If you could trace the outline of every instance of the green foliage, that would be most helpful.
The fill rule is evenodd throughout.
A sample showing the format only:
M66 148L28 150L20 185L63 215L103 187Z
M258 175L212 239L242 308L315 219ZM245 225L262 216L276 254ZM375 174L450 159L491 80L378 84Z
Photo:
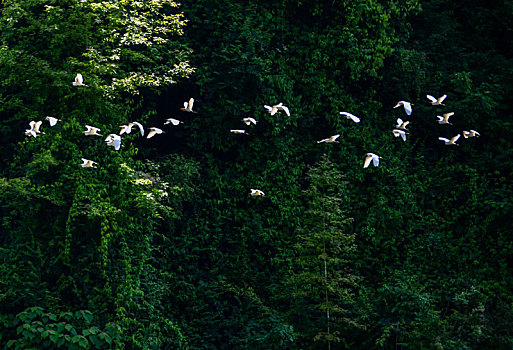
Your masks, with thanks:
M512 349L511 264L512 167L511 122L513 74L511 1L345 1L188 1L181 5L172 1L4 0L0 12L0 344L7 348L245 349ZM121 150L115 151L98 138L82 135L86 124L101 128L101 134L118 133L120 125L136 120L148 127L158 125L171 116L185 122L148 141L137 134L124 135ZM481 138L460 139L461 147L445 147L437 137L450 137L469 129L479 130ZM397 118L411 120L407 142L393 137L391 131ZM36 139L22 135L30 120L42 120L41 133ZM362 168L363 156L370 151L382 156L379 167ZM283 102L292 113L270 115L263 106ZM415 103L411 118L392 106L401 99ZM424 95L448 95L444 106L431 106ZM435 115L451 111L454 125L437 125ZM181 113L179 106L193 96L197 113ZM358 125L338 115L344 109L362 118ZM98 168L80 168L81 157L98 161ZM86 86L72 86L75 74L82 73ZM339 143L327 144L315 141L337 134ZM265 197L249 197L250 188L262 189ZM53 128L43 118L48 115L61 119ZM259 122L246 127L241 119L250 116ZM228 130L245 128L249 135L233 135Z

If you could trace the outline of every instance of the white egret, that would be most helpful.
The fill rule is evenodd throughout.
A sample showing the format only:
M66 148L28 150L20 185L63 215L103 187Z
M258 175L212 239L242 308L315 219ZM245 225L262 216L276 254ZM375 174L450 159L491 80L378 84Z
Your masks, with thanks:
M479 137L480 135L480 133L474 130L469 130L471 131L463 131L463 136L466 138L475 137Z
M81 158L81 159L83 163L80 165L84 168L89 167L93 168L97 168L96 164L98 164L97 162L83 158Z
M396 129L399 129L407 131L407 128L406 128L409 123L409 121L404 121L400 118L398 118L397 121Z
M173 118L166 119L166 122L163 124L165 125L170 124L170 123L175 126L179 125L181 122L183 125L183 121L178 120Z
M188 102L184 102L184 108L179 108L182 110L187 112L198 113L192 110L194 102L194 98L190 98Z
M271 115L271 116L282 110L288 115L286 116L290 116L290 112L288 107L284 106L282 102L279 103L279 104L271 106L267 105L264 105L264 109L265 107Z
M77 73L77 74L74 81L72 82L73 86L88 86L84 84L83 83L83 76L79 73Z
M125 133L129 134L131 131L131 127L133 126L129 124L127 125L122 125L120 126L121 130L120 131L120 135L124 134Z
M251 189L250 195L253 196L265 196L265 193L262 191L258 189Z
M107 142L107 146L110 146L115 148L115 150L119 150L121 146L121 136L116 134L110 134L106 137L105 142Z
M316 142L318 143L337 143L339 142L335 140L341 135L339 134L335 134L337 135L334 135L329 138L323 139L319 141Z
M350 113L346 112L339 112L340 115L344 115L346 118L351 120L356 123L358 123L360 122L360 118Z
M443 137L439 137L439 140L443 141L445 144L446 145L454 145L459 146L459 144L456 144L456 141L460 138L460 134L457 135L453 137L449 140L449 139Z
M61 121L58 119L50 116L46 116L45 119L49 121L51 127L55 126L58 121Z
M157 134L161 134L165 132L164 131L160 129L155 127L151 127L150 130L150 131L147 136L147 139L149 139L153 137L153 136Z
M247 118L243 118L242 120L246 125L250 125L252 124L256 125L257 123L257 122L254 118L250 117L245 117Z
M450 113L446 113L441 116L439 116L437 115L439 125L440 124L446 124L453 125L453 124L449 122L449 116L450 118L453 114L454 116L454 112L448 112Z
M407 115L411 115L412 113L412 107L411 107L413 104L409 102L405 101L400 101L392 108L396 108L402 106L403 106L405 111Z
M444 95L437 99L431 95L426 95L426 97L430 100L432 105L445 105L441 102L443 102L447 96L445 93Z
M370 165L371 161L372 161L374 166L377 167L379 164L379 159L383 157L381 157L373 153L367 153L365 158L363 167L366 168Z
M402 141L406 141L406 132L403 130L397 129L395 129L392 131L394 136L396 137L400 137L404 140Z
M236 134L246 134L246 131L245 130L237 129L231 129L230 132Z
M102 136L102 135L98 133L101 130L98 128L87 125L86 126L87 129L83 132L85 136L89 135Z

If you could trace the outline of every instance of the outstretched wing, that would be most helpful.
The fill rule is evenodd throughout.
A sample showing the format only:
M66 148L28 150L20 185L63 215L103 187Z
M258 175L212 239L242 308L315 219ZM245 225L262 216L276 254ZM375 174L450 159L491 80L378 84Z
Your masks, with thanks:
M437 101L437 100L434 96L430 95L426 95L426 96L432 103L436 103Z
M364 162L364 166L362 167L367 168L370 164L370 163L373 158L371 155L367 155Z

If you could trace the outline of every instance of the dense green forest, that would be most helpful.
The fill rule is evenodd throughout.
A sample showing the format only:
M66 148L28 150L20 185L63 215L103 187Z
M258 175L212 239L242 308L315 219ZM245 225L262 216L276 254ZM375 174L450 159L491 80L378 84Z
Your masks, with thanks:
M177 3L170 0L1 0L0 10L0 344L7 349L446 349L513 349L513 117L513 1L369 0L340 1L200 0ZM141 123L146 133L143 137L137 127L121 136L121 147L112 147L104 139L132 121ZM391 133L400 118L409 122L405 141ZM367 152L381 156L378 166L363 167ZM290 109L271 114L264 106L281 103ZM443 105L433 105L425 95L446 96ZM459 133L458 146L444 144L438 137L451 138ZM397 101L411 101L413 112L408 116ZM97 127L102 137L85 135L86 125ZM439 124L436 116L452 112L449 124ZM361 118L359 124L340 114L343 110ZM83 167L81 158L96 161L94 167ZM146 138L152 126L164 132ZM258 123L247 125L241 119L252 116ZM265 196L250 196L251 189L260 189ZM469 130L478 130L480 137L466 137ZM183 107L193 97L193 113ZM318 142L337 134L337 142ZM72 83L80 72L84 84ZM169 117L183 122L164 124ZM59 119L52 127L47 116Z

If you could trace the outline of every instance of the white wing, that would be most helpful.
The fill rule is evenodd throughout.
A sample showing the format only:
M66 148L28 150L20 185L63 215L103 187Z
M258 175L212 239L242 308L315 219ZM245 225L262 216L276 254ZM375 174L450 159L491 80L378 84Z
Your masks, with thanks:
M444 101L446 99L447 95L446 94L444 95L438 99L439 104L440 103Z
M364 166L362 167L367 168L370 164L370 163L373 158L373 156L371 155L367 155L364 162Z
M437 116L439 115L435 116L438 118L438 122L440 122L444 120L445 119L441 116Z
M189 108L192 112L194 102L194 98L190 98L189 103Z
M400 117L399 119L398 117L397 122L396 128L400 128L402 126L403 122L403 121Z
M83 78L81 74L79 73L78 72L75 78L75 82L74 80L73 85L77 86L78 85L83 85Z
M141 124L138 122L132 122L131 124L138 126L139 130L140 130L141 136L144 136L144 129L142 125L143 124Z
M264 105L264 109L265 107L267 109L270 114L271 112L273 108L274 107L272 107L268 105Z
M188 102L184 102L184 107L186 110L188 106Z
M412 114L412 110L411 103L407 102L403 102L403 105L407 115L411 115Z
M113 142L114 144L115 150L119 150L121 145L121 139L119 136L118 138L114 138Z
M454 143L459 139L461 135L459 134L457 135L452 138L451 138L450 142L453 143Z
M406 141L406 133L404 132L401 133L401 139L402 137L403 141Z
M288 107L284 106L279 107L288 115L286 116L290 116L290 112Z
M437 102L437 99L431 95L426 95L427 98L433 103Z
M329 140L332 142L334 142L339 136L340 138L340 134L335 135L331 136Z
M372 160L375 167L376 165L376 168L379 164L379 157L377 155L373 155L375 156L372 156Z
M438 139L447 143L451 141L450 140L446 138L442 137L439 137Z
M464 138L468 138L470 136L470 132L468 131L463 131L463 134Z
M55 126L58 121L58 119L53 117L48 116L44 118L49 121L50 125L51 126Z
M359 118L356 116L350 113L346 112L338 112L342 115L345 115L347 118L352 120L357 123L360 122L360 118Z

